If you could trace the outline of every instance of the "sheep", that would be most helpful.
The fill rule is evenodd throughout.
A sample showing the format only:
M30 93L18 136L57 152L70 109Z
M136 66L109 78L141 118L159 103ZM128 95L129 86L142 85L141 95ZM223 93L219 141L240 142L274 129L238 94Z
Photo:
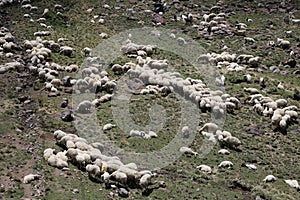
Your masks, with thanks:
M47 148L46 150L45 148L43 155L46 161L47 160L51 157L50 156L54 155L55 151L55 149Z
M63 138L63 137L67 135L68 134L61 130L56 130L56 132L55 130L53 134L57 141L58 140L59 140Z
M148 174L144 174L140 179L139 184L141 188L147 188L151 183L151 181L152 175Z
M106 94L102 96L101 96L99 100L101 102L99 103L104 103L110 101L113 95L111 94Z
M219 154L228 155L231 153L227 150L225 149L220 149L218 152Z
M92 50L91 48L85 47L83 50L83 51L86 57L87 56L91 56Z
M252 38L248 37L244 37L245 43L250 43L251 44L255 43L255 40Z
M244 91L247 92L251 93L252 94L258 94L259 92L259 90L255 88L244 88Z
M101 179L104 183L108 183L109 180L111 175L107 172L105 172L101 175Z
M105 124L103 127L104 132L105 130L109 130L117 126L110 123L107 123L109 124Z
M206 173L211 173L212 171L211 167L206 165L202 165L204 164L197 166L196 168L201 170L202 171Z
M59 53L70 57L73 53L75 49L71 47L67 46L61 46L60 48L60 52Z
M287 110L283 113L286 115L287 115L292 119L296 119L298 117L298 113L296 111L292 110Z
M223 167L231 168L233 165L233 163L229 161L223 161L217 166L220 168L225 168Z
M214 123L206 123L202 126L203 127L199 129L199 132L206 131L210 133L216 133L216 132L218 129L218 125L217 125Z
M39 32L35 32L34 35L35 37L40 36L47 36L51 35L51 32L49 31L37 31Z
M100 167L96 165L92 164L87 164L85 168L88 173L89 177L95 179L96 179L100 176L101 170L100 172Z
M88 101L89 100L85 100L80 103L79 104L77 107L76 111L79 113L90 113L91 111L92 106L93 106L92 102Z
M277 103L277 107L283 107L287 105L287 100L285 99L278 99L274 101Z
M26 184L28 184L33 181L38 179L42 176L41 175L35 174L28 174L30 175L26 175L23 179L23 183Z
M271 182L276 181L276 177L272 175L268 175L262 180L265 182Z
M277 38L277 40L278 46L282 48L282 49L286 49L290 48L291 44L288 40L280 39L282 38Z
M191 149L192 148L186 147L181 147L179 150L180 152L186 154L190 154L196 156L199 154Z
M127 177L126 173L122 172L121 172L117 170L118 171L113 172L110 177L111 177L111 179L116 181L120 183L125 185L127 182Z
M248 169L255 170L258 168L253 164L245 164L245 165Z
M289 180L284 180L284 182L288 184L290 187L299 189L300 188L299 184L297 180L291 180L287 179Z

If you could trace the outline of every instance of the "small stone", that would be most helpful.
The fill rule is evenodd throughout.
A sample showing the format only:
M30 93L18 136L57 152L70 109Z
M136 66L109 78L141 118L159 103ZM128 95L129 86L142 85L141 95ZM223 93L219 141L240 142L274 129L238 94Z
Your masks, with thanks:
M73 189L73 194L78 194L79 192L79 190L77 189Z
M66 111L62 111L61 115L61 119L64 121L69 122L73 121L75 117L74 118L73 111L71 110L64 110Z
M129 192L124 188L120 188L118 192L121 197L128 197L129 196Z
M165 188L166 187L166 183L164 181L160 181L159 183L159 187Z

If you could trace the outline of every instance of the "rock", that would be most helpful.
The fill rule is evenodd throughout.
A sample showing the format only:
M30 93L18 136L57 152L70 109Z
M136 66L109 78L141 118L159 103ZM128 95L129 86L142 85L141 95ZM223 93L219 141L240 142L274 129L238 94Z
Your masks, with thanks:
M159 183L159 187L165 188L166 187L166 183L164 181L160 181Z
M300 70L296 70L292 73L295 74L300 74Z
M63 98L61 104L62 109L63 108L67 107L68 103L68 99L67 98Z
M280 71L280 74L285 75L289 74L290 72L285 70L284 71Z
M71 81L72 78L70 76L66 76L62 78L62 85L67 87L71 87L72 86Z
M62 111L61 114L61 118L63 121L70 122L74 120L75 118L72 110L64 110L66 111Z
M119 194L119 196L124 197L128 197L129 196L129 192L124 188L120 188L118 192Z
M20 103L25 102L25 101L30 99L30 97L28 96L19 96L18 99L20 102Z
M253 124L252 124L246 129L246 133L256 135L261 135L262 133L262 132L258 127L257 125Z
M50 92L49 94L48 92L48 97L55 97L60 96L60 93L58 92Z
M292 59L290 59L284 64L290 66L292 68L294 68L295 67L297 63L296 60Z
M72 193L74 194L78 194L79 192L79 190L77 189L73 189Z

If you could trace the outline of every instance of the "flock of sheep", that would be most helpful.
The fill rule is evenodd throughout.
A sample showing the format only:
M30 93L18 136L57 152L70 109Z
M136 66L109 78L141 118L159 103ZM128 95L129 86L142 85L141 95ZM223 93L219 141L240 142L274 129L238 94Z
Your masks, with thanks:
M65 88L72 87L75 94L80 94L88 91L98 93L102 92L102 96L95 99L81 101L73 111L83 114L92 112L93 108L110 101L113 97L113 92L118 82L111 77L107 71L101 70L98 57L91 57L93 49L86 47L81 51L86 57L85 68L81 69L78 65L72 64L65 66L49 61L51 54L57 53L67 56L76 55L76 49L63 44L68 38L60 38L55 41L44 39L45 36L51 36L53 27L47 24L47 15L50 10L46 8L39 19L32 19L29 13L24 14L24 18L39 24L43 30L35 32L33 40L24 40L22 44L18 44L10 31L4 27L0 27L0 55L13 60L0 66L0 73L2 74L13 70L24 69L37 76L45 85L49 97L57 97ZM171 93L176 93L196 104L201 111L214 113L214 117L219 118L244 106L239 99L220 90L211 90L201 79L185 78L179 72L168 72L169 62L165 59L156 59L150 58L157 47L153 45L136 44L129 39L120 50L124 55L137 58L134 62L112 65L110 69L115 75L122 75L126 73L129 77L140 79L145 87L140 89L139 95L158 94L165 96ZM63 170L69 167L70 163L87 172L89 177L95 181L106 183L113 181L125 186L146 188L153 183L152 179L157 174L146 169L141 169L134 163L124 163L117 157L102 154L103 146L100 142L90 143L85 139L74 134L67 133L61 130L56 130L53 134L58 145L64 149L60 152L50 148L44 150L44 158L49 165ZM274 99L262 94L257 88L244 88L245 92L249 94L247 104L260 115L270 118L272 125L285 133L288 126L298 119L298 108L294 105L289 105L286 99ZM254 55L240 54L232 54L226 51L228 47L224 46L222 54L210 53L200 55L199 59L205 59L212 63L223 73L242 71L258 67L262 58ZM230 154L230 150L237 150L244 142L232 135L229 131L223 130L217 124L210 122L202 125L198 130L203 136L213 142L218 142L222 148L217 153L224 155ZM230 23L225 20L228 13L211 12L202 16L190 14L175 20L183 20L187 23L193 20L201 20L200 25L197 25L200 30L210 34L227 34ZM127 134L132 137L140 137L144 139L159 138L159 134L152 131L132 130ZM277 42L271 41L267 42L269 46L276 46L283 49L288 49L293 45L287 40L278 37ZM247 25L243 23L237 23L235 29L237 35L246 36ZM39 9L30 4L30 0L23 0L21 7L27 12ZM177 149L182 153L198 156L198 152L189 147L183 146ZM24 183L29 183L41 177L39 174L30 174L24 177ZM211 174L213 169L204 163L196 167L204 173ZM221 168L230 168L235 164L225 159L216 167ZM297 180L286 179L285 182L290 186L300 190ZM182 46L188 42L184 39L173 34L169 37L176 39ZM72 78L71 75L60 78L62 74L78 72L82 78ZM225 86L225 76L216 78L216 85ZM25 59L21 60L19 56L14 53L22 48L25 50ZM63 11L62 6L57 4L53 9L59 17ZM189 137L189 127L182 127L182 138ZM277 178L272 175L268 175L262 180L266 182L274 182ZM103 131L109 130L117 126L112 124L104 124ZM104 19L94 16L91 22L95 23L96 18L100 24L105 23ZM256 42L253 38L244 37L246 43L252 44ZM8 3L13 3L13 0L0 0L0 7ZM258 169L254 164L248 163L246 167L252 170ZM252 78L248 73L244 78L246 82L250 82ZM291 19L292 23L299 24L298 19ZM109 36L105 33L101 33L103 39ZM92 13L93 9L87 9L87 13ZM279 83L278 89L285 89ZM261 76L260 83L265 81ZM69 104L67 99L64 104ZM218 10L217 7L210 10Z

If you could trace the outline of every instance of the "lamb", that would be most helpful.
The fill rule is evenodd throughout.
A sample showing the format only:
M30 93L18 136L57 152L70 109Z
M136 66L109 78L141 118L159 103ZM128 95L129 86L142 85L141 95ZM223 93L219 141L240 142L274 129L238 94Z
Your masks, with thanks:
M196 156L199 154L191 149L192 148L186 147L181 147L179 150L180 152L186 154L190 154Z
M30 175L26 175L23 180L24 185L25 184L28 184L33 181L38 179L42 176L41 175L35 174L28 174Z
M223 167L231 168L233 165L233 163L229 161L223 161L217 166L220 168L225 168Z
M202 165L204 164L197 166L196 168L201 170L202 171L206 173L211 173L212 171L211 167L206 165Z
M262 180L265 182L271 182L276 181L276 177L272 175L268 175Z

